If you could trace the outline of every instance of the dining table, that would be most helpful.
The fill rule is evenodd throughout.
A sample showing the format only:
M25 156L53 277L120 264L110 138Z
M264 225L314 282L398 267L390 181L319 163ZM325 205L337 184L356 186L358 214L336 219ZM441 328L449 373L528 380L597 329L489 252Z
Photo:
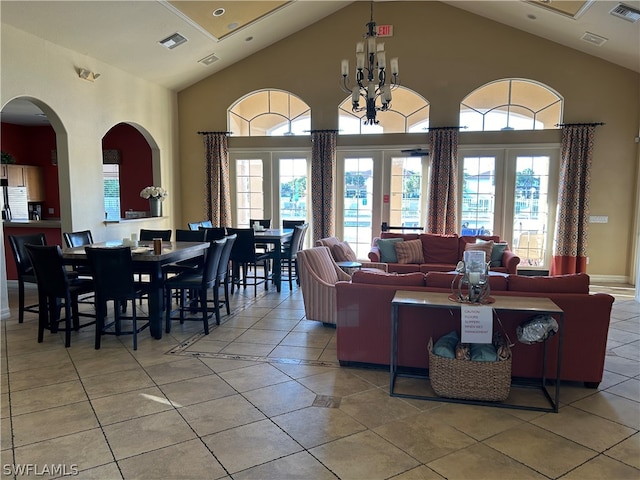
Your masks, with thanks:
M160 253L154 253L153 242L140 241L137 246L125 245L131 247L134 273L138 273L148 275L150 283L148 302L149 306L149 318L150 332L153 338L161 339L163 330L164 294L164 283L163 266L179 261L203 256L210 242L182 242L162 241ZM71 265L88 264L85 246L63 249L63 259L65 264ZM86 245L90 247L111 248L125 246L122 241L107 241Z
M282 245L288 242L290 242L293 235L293 229L266 229L262 230L254 230L255 243L272 245L273 259L274 264L272 280L276 287L277 292L281 292L281 271Z

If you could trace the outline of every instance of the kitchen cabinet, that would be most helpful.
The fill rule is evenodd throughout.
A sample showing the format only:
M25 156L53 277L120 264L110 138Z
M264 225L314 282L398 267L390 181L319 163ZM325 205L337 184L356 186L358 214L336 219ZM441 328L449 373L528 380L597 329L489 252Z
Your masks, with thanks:
M44 202L45 200L44 184L43 173L41 167L35 166L23 166L23 176L25 184L27 188L27 198L29 202Z
M27 188L27 200L30 202L42 202L45 200L43 175L41 167L30 165L20 165L11 164L2 166L6 168L6 178L10 187L18 187L23 186Z

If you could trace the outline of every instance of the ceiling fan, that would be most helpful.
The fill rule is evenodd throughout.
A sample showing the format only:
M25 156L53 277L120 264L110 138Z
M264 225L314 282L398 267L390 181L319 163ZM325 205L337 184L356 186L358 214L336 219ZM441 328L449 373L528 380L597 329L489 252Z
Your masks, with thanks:
M414 147L416 148L405 149L401 150L402 153L412 157L419 157L428 156L430 152L426 149L421 148L423 147Z

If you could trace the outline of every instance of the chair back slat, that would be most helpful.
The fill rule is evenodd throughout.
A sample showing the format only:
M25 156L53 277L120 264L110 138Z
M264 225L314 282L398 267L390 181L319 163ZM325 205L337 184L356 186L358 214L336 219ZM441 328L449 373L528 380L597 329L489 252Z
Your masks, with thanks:
M95 284L96 290L96 294L102 301L111 300L125 300L135 298L136 294L136 290L134 279L133 264L131 254L131 247L125 247L106 248L92 247L88 247L85 249Z
M42 246L46 245L46 238L44 233L36 233L38 234L20 235L10 235L8 236L17 270L18 276L31 275L33 274L31 261L29 256L25 247L27 245L38 245Z
M25 247L30 259L36 277L39 294L53 297L66 298L68 294L69 282L65 267L63 262L62 251L58 245L51 246L27 244Z
M165 241L170 241L172 234L172 230L158 230L144 229L140 229L139 240L144 241L150 241L154 239L159 238Z
M93 244L93 239L92 234L90 230L83 230L85 231L69 232L64 232L63 235L65 243L68 248L78 247Z

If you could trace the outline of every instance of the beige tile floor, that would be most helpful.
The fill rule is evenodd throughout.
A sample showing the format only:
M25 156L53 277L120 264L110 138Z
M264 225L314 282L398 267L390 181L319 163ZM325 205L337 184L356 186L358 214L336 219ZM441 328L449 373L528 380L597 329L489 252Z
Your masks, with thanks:
M158 341L150 338L147 330L140 335L138 351L133 352L131 337L104 337L101 351L94 350L92 327L73 334L71 347L65 350L62 336L46 333L44 343L36 343L36 315L27 314L24 325L17 323L15 286L9 285L12 316L1 324L1 458L3 478L22 478L12 474L12 467L31 468L30 477L52 478L75 472L80 479L403 479L640 479L640 305L633 301L633 289L622 286L593 287L615 295L604 379L598 390L563 384L559 414L402 399L388 396L388 371L340 367L336 361L335 330L304 319L301 291L271 291L254 299L252 289L234 294L232 316L203 337L200 322L174 323L172 332Z

